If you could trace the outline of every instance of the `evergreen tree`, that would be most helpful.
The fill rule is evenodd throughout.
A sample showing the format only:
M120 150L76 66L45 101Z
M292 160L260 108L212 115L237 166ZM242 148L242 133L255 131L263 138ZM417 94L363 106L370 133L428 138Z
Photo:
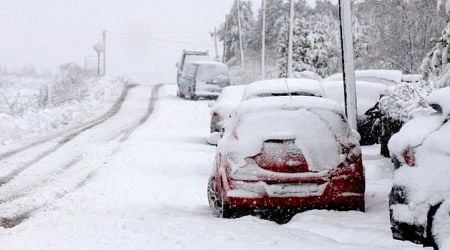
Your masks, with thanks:
M238 16L238 10L237 1L235 1L231 10L226 20L227 24L223 24L219 30L219 40L224 42L225 48L225 53L224 57L225 61L230 64L234 64L238 60L240 55L239 50L240 50L239 39ZM250 44L253 38L252 36L254 28L254 19L251 1L244 1L239 1L240 5L240 13L242 32L242 36L244 48Z
M329 56L329 52L332 46L327 36L326 27L327 20L322 16L317 15L306 18L297 19L294 26L293 49L293 72L312 71L322 76L326 76L330 73L328 68L328 64L330 60ZM286 35L282 37L279 46L280 57L279 66L280 77L286 77L287 72L288 42L288 36Z

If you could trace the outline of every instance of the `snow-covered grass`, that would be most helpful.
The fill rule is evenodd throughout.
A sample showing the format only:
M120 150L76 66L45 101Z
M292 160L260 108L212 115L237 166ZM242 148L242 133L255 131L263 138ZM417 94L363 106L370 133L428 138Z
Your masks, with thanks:
M80 82L75 82L73 78L73 73L67 76L53 77L35 77L8 75L4 76L0 76L0 122L1 126L0 135L0 147L2 147L33 138L41 136L45 134L59 132L78 126L103 114L109 109L114 101L119 97L124 86L124 81L116 79L108 78L99 79L84 77L80 79Z
M74 189L64 189L65 180L73 175L66 173L49 178L52 185L59 188L56 198L45 203L43 207L31 213L27 219L12 229L0 229L0 246L5 246L9 249L292 249L407 249L422 248L411 243L391 240L387 200L391 184L392 170L389 160L378 156L378 147L363 148L367 177L367 212L310 211L298 215L288 224L282 225L252 217L229 220L214 217L208 206L206 195L207 181L211 171L215 148L206 144L205 139L209 132L209 109L206 102L192 102L175 98L176 86L168 86L161 89L158 102L152 116L123 143L110 137L111 132L119 132L126 121L138 119L148 103L148 95L133 96L129 105L135 109L125 110L115 119L103 124L108 128L100 128L89 132L71 146L62 148L58 156L49 156L57 164L57 159L75 148L87 151L70 171L82 171L86 168L98 169L83 184ZM37 190L29 189L25 196L31 196ZM45 197L45 188L41 188L42 196L33 195L37 198ZM83 148L77 147L82 142Z

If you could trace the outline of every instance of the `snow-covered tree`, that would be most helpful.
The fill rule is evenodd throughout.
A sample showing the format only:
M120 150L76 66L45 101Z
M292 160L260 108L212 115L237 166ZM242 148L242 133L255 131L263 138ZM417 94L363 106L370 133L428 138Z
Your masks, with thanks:
M424 79L428 80L431 83L438 88L450 86L450 64L449 66L450 58L449 52L450 48L450 21L449 21L443 31L441 36L436 43L436 44L426 56L422 62L421 69ZM444 0L439 0L438 5L439 9L444 6L446 10L447 14L450 14L450 1Z
M293 66L294 72L311 71L323 76L330 74L328 66L330 60L329 53L331 47L331 42L326 31L326 25L328 21L325 16L317 15L306 18L300 18L296 20L294 29L293 46ZM280 54L279 67L280 77L286 77L287 71L287 61L288 39L287 34L281 38L279 50Z
M420 63L427 53L434 45L431 39L439 37L447 18L436 10L437 0L373 0L369 1L364 1L355 5L358 17L362 24L367 26L368 40L368 52L365 58L363 66L370 68L381 68L401 70L406 73L414 73L419 71Z
M219 37L220 41L224 42L225 49L225 53L224 58L226 62L230 64L234 64L239 58L239 51L240 49L239 42L238 13L237 2L241 3L240 4L240 15L242 31L242 36L244 48L253 40L252 36L254 28L254 17L252 8L252 2L248 1L240 0L242 1L235 1L231 10L227 17L226 24L224 23L221 27L219 31Z

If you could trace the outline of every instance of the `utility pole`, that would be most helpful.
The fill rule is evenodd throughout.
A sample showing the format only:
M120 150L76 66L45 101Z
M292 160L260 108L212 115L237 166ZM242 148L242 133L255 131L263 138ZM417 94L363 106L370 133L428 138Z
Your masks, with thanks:
M240 52L241 58L241 67L244 68L245 68L245 61L243 45L242 33L241 18L240 4L240 0L236 0L237 4L237 12L238 18L237 16L238 21L238 25L239 39Z
M218 47L217 40L217 29L215 26L214 30L215 31L210 33L210 34L213 39L214 44L215 48L215 60L218 61L219 61Z
M107 75L106 74L106 30L103 30L103 48L104 46L103 55L103 76Z
M222 59L222 63L225 63L226 59L226 54L227 50L226 45L227 47L228 30L229 15L227 13L225 23L225 27L223 41L223 50Z
M290 14L289 27L288 56L287 75L288 78L292 78L293 76L293 47L294 19L294 13L295 15L294 6L294 0L290 0Z
M341 45L342 51L342 61L343 73L344 87L345 109L346 114L352 128L356 130L357 128L357 98L356 89L355 74L353 52L353 42L351 26L351 11L350 0L339 0L340 20Z
M262 14L262 28L261 35L262 39L261 56L261 79L264 80L265 78L265 61L266 57L265 53L266 39L265 37L266 33L266 9L265 0L262 0L262 8L261 6Z

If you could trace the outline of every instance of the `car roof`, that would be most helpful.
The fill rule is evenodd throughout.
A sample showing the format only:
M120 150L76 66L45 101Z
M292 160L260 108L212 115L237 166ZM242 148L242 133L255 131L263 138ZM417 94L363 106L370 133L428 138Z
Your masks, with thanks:
M266 94L274 94L293 93L304 92L316 96L323 96L323 91L320 82L315 80L307 79L297 79L292 78L288 79L277 79L265 80L251 83L245 91L244 96L244 100Z
M226 64L218 62L212 61L190 61L192 62L188 62L188 64L203 65L221 65L226 66Z
M384 84L392 85L398 83L402 82L403 75L401 71L395 70L356 70L355 73L356 80L368 81L373 82L378 82ZM343 77L342 73L336 73L324 79L326 81L342 81Z
M337 113L342 114L344 113L341 106L336 102L332 100L324 98L319 97L303 96L276 96L278 97L273 97L257 98L244 101L239 105L236 111L239 115L256 112L267 111L288 110L293 111L303 109L322 109L331 111Z

